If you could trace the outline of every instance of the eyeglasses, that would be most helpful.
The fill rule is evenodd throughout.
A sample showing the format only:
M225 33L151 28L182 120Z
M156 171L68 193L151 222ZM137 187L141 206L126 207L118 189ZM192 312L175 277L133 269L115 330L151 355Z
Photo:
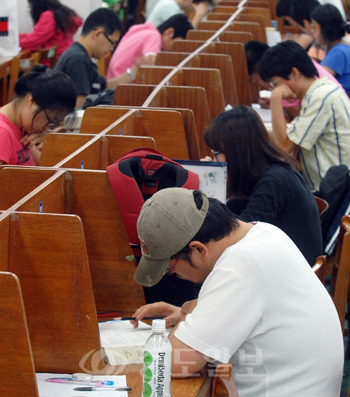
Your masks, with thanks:
M278 77L278 78L273 81L273 83L271 80L270 84L270 88L273 90L276 86L277 82L279 81L281 77Z
M216 151L212 149L211 151L213 155L217 162L218 161L219 161L217 156L223 152L217 151Z
M110 43L113 47L114 49L117 45L117 42L112 41L108 36L104 30L103 33L105 37Z
M312 30L316 30L321 28L319 24L314 22L313 21L310 25L310 26Z
M45 125L46 127L47 125L49 129L52 130L60 126L60 122L62 121L52 121L49 117L45 109L43 109L45 115L48 121Z

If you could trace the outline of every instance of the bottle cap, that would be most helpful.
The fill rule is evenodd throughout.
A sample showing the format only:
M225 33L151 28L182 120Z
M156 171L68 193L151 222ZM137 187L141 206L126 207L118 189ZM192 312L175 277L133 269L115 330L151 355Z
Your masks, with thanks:
M165 332L165 320L161 319L156 319L152 321L152 331L155 332Z

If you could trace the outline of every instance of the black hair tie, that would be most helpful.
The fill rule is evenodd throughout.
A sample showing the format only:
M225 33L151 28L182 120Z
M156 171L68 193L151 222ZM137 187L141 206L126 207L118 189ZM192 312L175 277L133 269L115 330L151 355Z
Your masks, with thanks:
M41 73L45 73L45 72L49 67L47 65L43 65L41 69Z

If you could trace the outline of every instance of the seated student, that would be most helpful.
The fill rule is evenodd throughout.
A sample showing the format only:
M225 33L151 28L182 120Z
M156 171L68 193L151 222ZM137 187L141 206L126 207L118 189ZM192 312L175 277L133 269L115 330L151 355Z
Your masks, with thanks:
M267 50L259 63L259 74L264 81L270 81L273 89L270 100L274 141L285 152L292 154L300 147L301 170L306 181L311 190L318 191L321 180L331 166L343 164L350 167L350 100L340 87L325 77L316 80L315 77L318 73L310 58L302 47L293 41L285 41ZM291 126L287 130L282 103L283 99L293 101L297 98L302 100L301 114L291 122Z
M350 27L343 19L338 9L334 6L330 4L325 4L327 5L320 6L313 10L311 16L312 20L311 27L313 36L317 44L326 47L326 55L320 64L340 82L349 96L350 92L350 45L342 41L346 32L350 33Z
M316 257L323 254L320 218L316 201L300 173L296 171L296 160L275 147L268 135L267 131L260 118L252 108L245 106L238 106L220 114L211 121L204 132L204 141L212 150L217 160L227 162L228 184L228 197L227 206L237 215L239 219L246 222L261 221L275 225L285 232L297 246L310 265L314 265Z
M187 377L199 371L208 362L232 363L232 378L238 390L239 396L328 397L339 397L342 379L344 358L343 339L338 315L329 294L292 241L277 227L261 222L248 224L238 219L224 204L213 198L208 198L201 192L178 188L168 188L158 192L144 203L137 224L138 234L143 245L143 254L134 276L135 281L147 287L154 285L167 273L176 273L179 277L203 284L197 301L186 302L182 308L162 302L146 305L136 310L134 325L145 316L156 316L165 317L167 326L175 326L169 336L172 347L172 377Z
M114 88L121 83L129 83L132 81L126 72L116 79L112 79L108 81L98 73L96 64L91 61L92 57L99 59L104 57L106 54L114 49L119 39L122 28L121 22L115 12L107 8L100 8L90 14L84 23L81 36L62 55L54 68L63 72L70 76L74 82L76 86L78 94L76 107L81 108L83 105L88 94L92 94L99 93L107 88Z
M249 78L250 81L258 85L260 89L266 90L270 90L270 82L265 82L260 78L258 67L259 67L259 63L264 54L269 48L269 47L266 43L252 40L244 44L245 48L247 63ZM288 116L292 119L299 114L301 106L301 100L297 99L297 100L293 102L283 100L283 107ZM316 61L312 60L314 65L318 72L319 76L315 76L316 79L320 77L326 76L330 80L337 84L343 89L343 88L336 78L323 67L319 65ZM259 102L262 107L268 108L270 102L269 98L260 98Z
M307 49L310 56L319 62L325 56L324 51L312 43L314 42L312 35L311 26L311 12L321 4L316 0L279 0L276 6L276 16L283 18L291 25L299 29L302 33L297 41L303 48Z
M193 17L191 22L194 29L197 28L199 23L202 19L209 11L210 6L208 1L204 1L192 2L192 0L160 0L155 6L152 11L147 17L147 22L151 22L156 28L172 16L180 13L184 13L187 15L194 13Z
M61 4L58 0L28 0L31 15L34 25L34 29L32 33L23 33L19 34L19 45L24 50L36 51L39 47L44 48L51 47L57 43L57 49L56 58L58 59L63 52L73 43L73 36L82 24L82 20L73 9ZM42 63L49 65L49 60Z
M135 80L135 73L132 69L132 65L139 63L153 65L155 61L156 55L162 48L165 51L170 51L174 42L185 38L188 30L193 28L187 17L183 14L176 14L156 28L151 22L132 26L123 37L120 42L110 61L107 74L107 79L112 79L121 75L128 73L131 79Z
M55 128L69 113L73 112L76 100L76 89L71 79L63 73L49 69L46 65L34 65L30 71L19 79L15 85L15 99L8 104L0 108L0 164L19 165L37 165L39 161L46 128Z

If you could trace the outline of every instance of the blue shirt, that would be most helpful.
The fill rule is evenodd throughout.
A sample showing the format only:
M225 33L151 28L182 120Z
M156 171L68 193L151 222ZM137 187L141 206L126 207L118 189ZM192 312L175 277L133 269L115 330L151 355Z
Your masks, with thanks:
M321 63L322 66L325 66L335 71L336 73L336 78L343 87L349 96L350 90L350 46L346 44L338 44L329 50L326 55L324 59Z

